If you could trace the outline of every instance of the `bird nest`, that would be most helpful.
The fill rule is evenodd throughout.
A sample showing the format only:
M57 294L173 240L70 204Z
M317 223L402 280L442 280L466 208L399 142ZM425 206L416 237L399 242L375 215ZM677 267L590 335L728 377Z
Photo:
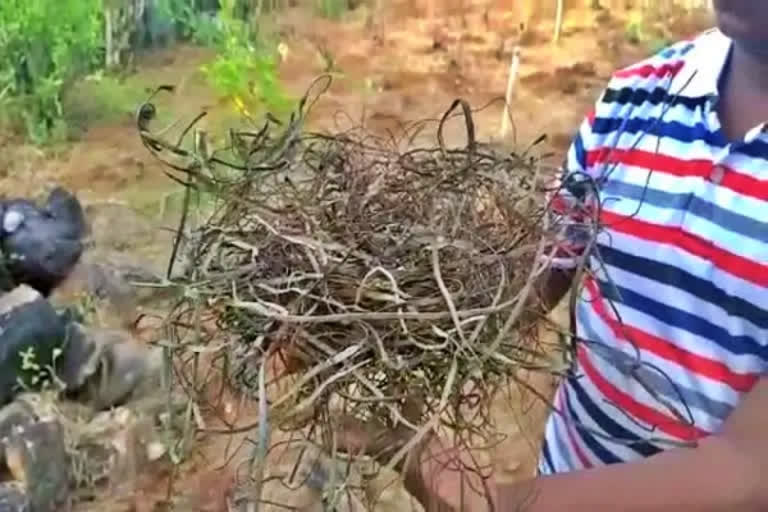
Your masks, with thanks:
M532 302L534 282L545 270L551 230L547 225L540 184L540 162L530 155L496 151L476 141L471 107L458 99L438 122L435 147L417 147L413 141L377 138L359 129L330 134L308 132L303 125L312 97L308 93L289 122L282 123L270 118L252 131L232 131L224 148L212 150L204 133L188 126L184 133L196 134L190 145L172 143L148 130L156 108L148 101L139 111L139 129L146 148L169 165L167 174L187 187L186 205L195 193L205 207L199 223L190 227L191 213L185 209L174 257L184 269L168 275L186 291L168 321L179 329L176 353L183 357L185 343L200 347L228 340L227 369L230 380L260 398L274 424L306 432L329 433L333 417L350 416L417 431L438 421L455 429L481 430L493 392L523 368L545 368L547 359L538 342L536 325L526 313ZM288 383L279 394L266 400L263 392L270 361L279 360ZM444 125L454 117L464 118L467 145L453 149L444 142ZM205 317L216 324L213 330L198 327Z

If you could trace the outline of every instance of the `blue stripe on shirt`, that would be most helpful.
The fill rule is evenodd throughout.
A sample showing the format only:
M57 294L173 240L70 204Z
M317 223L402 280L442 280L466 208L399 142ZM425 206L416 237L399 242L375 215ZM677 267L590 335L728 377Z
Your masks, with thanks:
M711 280L703 279L680 268L669 264L629 254L602 244L599 249L602 259L606 264L634 274L644 278L665 284L690 294L705 302L714 304L726 311L730 316L742 318L748 321L757 327L764 329L768 328L768 311L760 308L753 303L729 294L715 285Z
M722 148L726 145L719 135L708 130L704 124L698 123L691 126L675 121L665 122L655 118L636 118L628 119L597 117L592 128L593 133L600 135L608 135L616 132L632 134L643 133L650 135L671 138L678 142L690 143L701 140L714 147Z
M701 97L675 96L662 87L657 87L651 90L640 89L629 87L616 89L608 87L603 96L603 102L607 104L612 104L615 106L622 106L631 105L638 107L647 103L655 106L663 104L668 105L674 103L676 105L682 105L692 111L700 110L706 105L707 97Z
M592 452L605 464L614 464L622 461L602 445L584 426L583 421L576 412L572 405L570 398L566 392L564 398L567 414L573 422L574 426L579 432L581 438Z
M599 408L594 404L584 389L580 384L577 377L570 377L565 384L573 391L578 402L585 411L606 435L625 443L627 447L645 457L651 456L661 452L661 449L642 439L638 436L627 430L607 415Z
M727 351L735 355L749 355L764 359L768 356L768 348L759 345L756 339L743 335L732 335L722 327L713 323L706 319L659 302L623 287L608 283L601 280L596 280L604 297L608 300L623 304L647 315L665 324L712 341Z

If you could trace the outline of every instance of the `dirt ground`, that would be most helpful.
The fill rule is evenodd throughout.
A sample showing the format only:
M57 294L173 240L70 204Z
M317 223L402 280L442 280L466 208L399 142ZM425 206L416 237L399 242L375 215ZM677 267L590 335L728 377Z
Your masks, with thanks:
M281 77L293 93L301 94L315 77L327 71L321 53L334 56L334 84L313 109L309 121L313 128L334 130L361 121L377 134L396 133L404 122L439 118L456 97L467 98L476 109L475 120L481 138L493 140L507 148L525 147L542 134L547 134L546 150L557 164L578 124L612 71L642 58L648 50L625 40L625 21L620 15L583 9L569 11L560 44L552 44L552 18L532 14L511 1L453 2L464 7L463 12L446 2L432 13L415 2L392 0L373 14L361 12L340 23L320 20L298 10L285 13L278 20L284 46ZM141 145L131 118L91 127L80 141L56 151L41 151L7 137L0 160L0 189L4 195L33 195L49 184L58 183L79 193L100 236L95 250L161 271L170 246L166 230L170 217L163 206L175 187ZM546 409L532 396L511 385L509 394L498 397L497 420L506 438L492 453L493 464L505 479L522 479L532 474ZM175 84L176 91L161 107L189 115L201 109L210 109L212 124L232 113L219 104L200 76L199 69L211 52L183 45L145 57L139 63L138 72L157 84ZM185 496L185 505L177 510L222 512L235 475L225 464L236 441L215 435L203 443L203 452L183 467L173 492ZM168 490L169 466L161 464L142 472L130 489L137 492L120 510L157 511ZM505 139L498 138L512 49L520 44L522 62L511 106L513 133ZM401 510L416 506L395 486L382 499L378 510ZM298 492L274 488L265 491L294 504L310 499ZM674 36L689 36L697 27L696 22L682 18L674 23ZM228 413L245 422L252 407L232 399ZM451 123L447 140L457 145L465 139L461 123ZM548 378L531 376L536 387L548 393L552 385ZM528 21L528 31L521 33L520 24ZM562 310L554 316L562 320Z

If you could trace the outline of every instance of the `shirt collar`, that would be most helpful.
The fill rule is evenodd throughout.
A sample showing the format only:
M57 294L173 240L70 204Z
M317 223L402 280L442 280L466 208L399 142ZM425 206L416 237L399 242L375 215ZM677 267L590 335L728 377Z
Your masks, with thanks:
M688 54L683 56L685 63L680 71L671 82L670 94L693 98L709 97L714 99L719 97L719 84L721 76L726 67L732 46L732 40L726 36L718 29L711 29L692 41L689 46L683 48L680 53Z

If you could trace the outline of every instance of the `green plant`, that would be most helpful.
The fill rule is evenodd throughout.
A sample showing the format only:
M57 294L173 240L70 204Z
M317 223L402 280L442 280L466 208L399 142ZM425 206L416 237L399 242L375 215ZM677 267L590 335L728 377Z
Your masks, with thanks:
M202 69L209 83L222 97L232 102L233 106L243 114L252 116L264 108L277 115L284 115L292 109L294 103L284 92L278 78L278 71L276 45L261 28L259 24L240 19L236 14L237 0L222 0L216 25L220 31L217 44L218 56Z
M625 29L625 36L630 43L635 44L639 44L647 39L646 29L646 21L641 11L633 11L628 16Z
M209 13L202 12L195 8L194 3L187 0L157 0L157 8L166 16L174 21L177 28L178 35L183 39L205 46L215 46L221 43L222 32L218 26L216 17Z
M350 0L315 0L315 9L323 17L331 19L339 19L344 13L350 9Z
M262 28L272 12L279 8L278 2L263 0L252 5L254 10L251 14L246 0L220 0L220 9L215 13L201 12L187 0L161 0L161 5L167 14L179 23L182 37L195 43L216 49L218 55L201 69L207 81L219 96L230 102L238 114L255 115L265 108L275 115L282 115L293 109L293 102L284 92L278 79L277 46Z
M23 375L18 378L17 384L19 388L24 390L35 389L48 390L52 389L61 390L65 387L56 374L56 363L63 353L62 349L56 347L53 351L51 365L41 365L38 361L38 356L34 347L30 347L18 353L21 359L21 370Z
M4 91L1 108L7 121L21 125L31 139L36 142L44 142L56 132L60 131L64 112L61 102L62 92L76 79L99 65L103 55L103 33L102 0L81 0L70 2L63 9L59 0L4 0L0 5L0 91Z
M284 93L278 79L276 60L271 54L255 52L246 47L235 44L228 44L228 49L217 57L210 64L203 67L203 71L213 88L222 96L230 101L237 110L248 116L254 116L262 107L266 107L270 112L280 115L291 110L293 103Z

